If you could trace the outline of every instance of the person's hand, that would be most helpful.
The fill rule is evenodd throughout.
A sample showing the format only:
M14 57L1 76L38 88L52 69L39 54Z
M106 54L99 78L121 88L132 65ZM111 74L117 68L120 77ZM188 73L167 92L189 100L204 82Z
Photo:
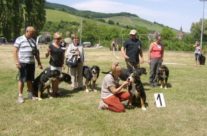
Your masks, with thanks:
M144 59L141 59L140 62L142 65L144 63Z
M19 70L21 67L20 63L16 63L16 66Z
M129 58L127 55L123 57L126 59L127 61Z
M151 61L151 60L149 58L148 63L149 65Z
M42 64L38 64L39 69L43 69L43 68Z
M125 80L122 84L123 87L127 87L130 83L130 81L128 79L126 82Z
M45 56L47 59L49 55L49 53L46 53Z

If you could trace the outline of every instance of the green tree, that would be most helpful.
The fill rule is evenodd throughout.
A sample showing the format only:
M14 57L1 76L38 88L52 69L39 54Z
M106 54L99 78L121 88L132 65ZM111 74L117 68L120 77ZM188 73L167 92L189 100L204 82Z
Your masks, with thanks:
M176 33L171 29L167 27L164 27L161 32L161 35L164 40L172 40L176 38Z
M43 27L45 23L46 19L45 14L46 16L45 8L44 10L45 4L45 0L25 0L25 27L31 25L29 26L34 26L36 29L38 33Z

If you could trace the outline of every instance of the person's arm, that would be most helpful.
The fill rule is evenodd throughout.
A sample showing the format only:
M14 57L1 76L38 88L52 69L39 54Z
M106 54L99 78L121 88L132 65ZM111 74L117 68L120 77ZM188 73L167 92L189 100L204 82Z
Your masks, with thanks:
M123 88L127 86L129 83L128 81L124 81L117 89L115 86L111 86L109 87L110 91L114 94L119 94L117 93L123 92Z
M20 64L18 57L18 53L19 49L20 48L14 47L14 60L17 68L20 68L21 67Z
M41 69L43 69L40 59L40 55L38 51L37 55L35 55L36 60L38 64L38 67Z
M162 44L162 47L161 58L163 62L164 54L164 46Z
M151 55L150 55L152 50L153 44L150 44L149 50L148 53L148 61L150 64Z
M124 59L128 59L130 58L126 55L126 51L124 47L122 45L121 52L121 53L124 58Z
M140 57L140 62L141 64L145 62L144 61L143 52L141 48L140 50L140 54L137 56Z

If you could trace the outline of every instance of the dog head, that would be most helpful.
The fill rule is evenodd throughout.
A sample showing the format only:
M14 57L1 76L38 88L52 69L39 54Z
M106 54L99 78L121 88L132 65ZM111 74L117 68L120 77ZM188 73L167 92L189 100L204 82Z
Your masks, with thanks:
M96 76L98 78L99 77L100 69L98 66L95 65L91 67L91 72L93 77Z
M71 76L70 75L63 72L60 74L60 75L59 79L61 83L63 81L69 84L73 83L71 81Z
M161 65L158 70L158 78L160 78L164 79L168 77L169 76L169 72L168 68L164 65Z
M143 74L147 74L146 69L144 68L136 68L138 69L134 69L133 72L134 73L131 73L127 80L129 80L131 82L135 83L139 81L140 81L140 76Z

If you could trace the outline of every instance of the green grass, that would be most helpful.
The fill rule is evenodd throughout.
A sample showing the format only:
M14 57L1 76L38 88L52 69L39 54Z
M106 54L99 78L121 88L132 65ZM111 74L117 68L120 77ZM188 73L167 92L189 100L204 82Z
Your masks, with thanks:
M17 82L15 78L17 71L15 67L12 55L13 48L10 46L0 46L0 116L0 136L36 136L36 135L51 136L128 136L203 136L207 135L206 125L207 127L207 95L206 83L207 81L207 66L195 67L194 64L194 57L193 53L179 52L166 52L164 61L170 70L170 74L169 83L173 86L167 90L158 88L152 88L146 85L144 86L147 94L147 101L149 106L145 112L139 108L128 110L124 113L115 113L108 111L102 111L97 109L100 98L100 92L96 93L92 92L86 94L83 90L78 92L71 91L68 84L62 83L60 85L60 90L65 96L53 99L46 98L41 101L26 100L24 104L16 104L17 94ZM101 49L85 49L86 57L86 64L90 66L97 63L101 68L101 71L107 71L111 63L116 60L108 49L103 48ZM154 104L154 92L163 92L166 102L166 108L156 108ZM48 59L43 58L46 48L41 48L41 59L45 67L48 66ZM98 87L100 88L104 75L101 74L98 80ZM146 76L142 76L142 81L147 84L149 75L148 73ZM125 66L124 60L121 57L119 60L122 66ZM142 66L147 68L149 72L149 66L145 62ZM37 68L36 75L42 71ZM146 60L147 52L143 52ZM23 94L26 96L26 87ZM175 64L168 64L170 63L177 63Z

